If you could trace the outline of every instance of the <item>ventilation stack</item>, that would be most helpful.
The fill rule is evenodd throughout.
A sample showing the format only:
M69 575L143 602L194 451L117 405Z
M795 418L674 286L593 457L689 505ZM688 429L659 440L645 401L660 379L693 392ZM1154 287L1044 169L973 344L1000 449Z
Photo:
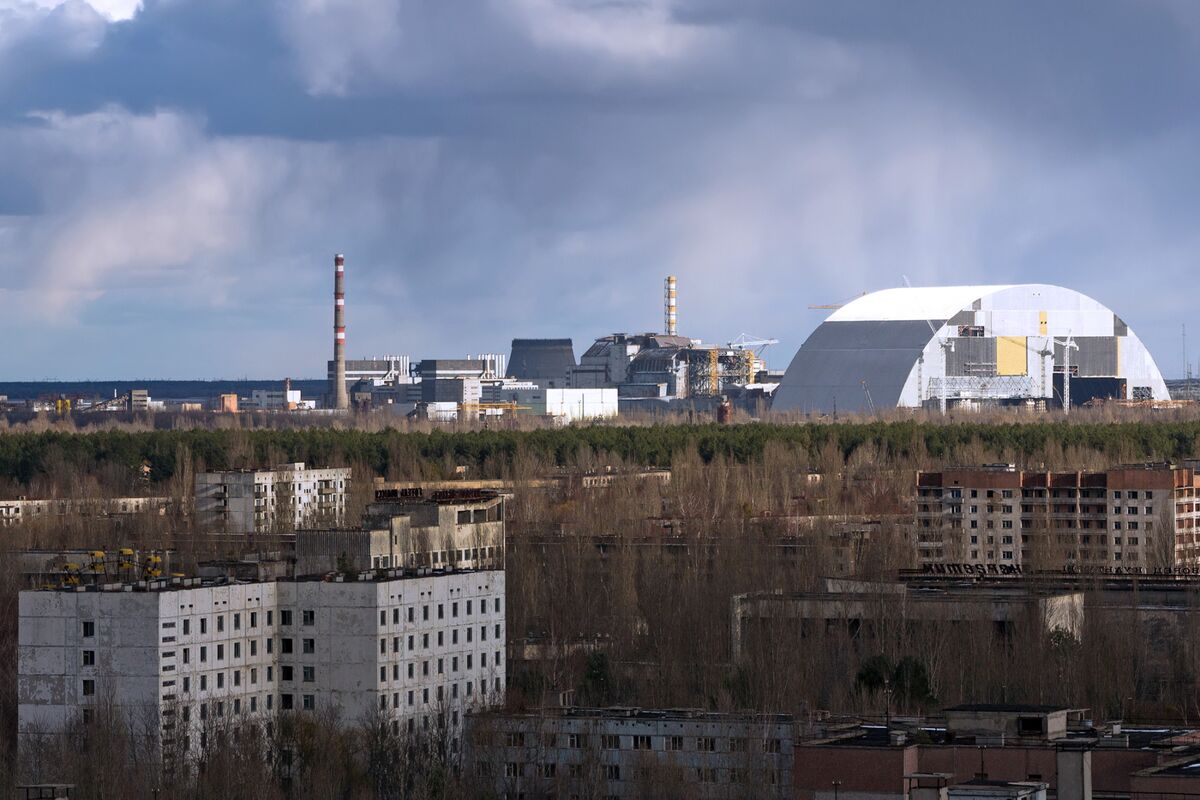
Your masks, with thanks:
M672 336L676 335L677 328L676 323L676 302L677 298L676 289L676 276L670 275L665 280L665 289L664 298L665 302L664 317L664 323L665 333Z
M349 403L346 382L345 347L344 292L344 256L338 253L334 258L335 272L334 305L334 356L335 368L331 395L336 409L343 410L348 409Z

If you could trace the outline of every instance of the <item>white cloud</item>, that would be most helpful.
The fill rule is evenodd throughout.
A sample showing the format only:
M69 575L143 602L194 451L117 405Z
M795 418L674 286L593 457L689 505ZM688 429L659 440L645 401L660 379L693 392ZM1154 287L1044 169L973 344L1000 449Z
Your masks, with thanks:
M683 57L703 41L705 31L672 19L674 3L663 0L633 0L629 2L581 2L577 0L491 0L496 12L515 14L535 45L582 54L588 54L638 66L649 66Z
M0 0L0 15L9 10L33 7L44 10L54 9L65 5L69 7L73 5L87 5L110 21L122 21L132 19L142 9L142 0Z

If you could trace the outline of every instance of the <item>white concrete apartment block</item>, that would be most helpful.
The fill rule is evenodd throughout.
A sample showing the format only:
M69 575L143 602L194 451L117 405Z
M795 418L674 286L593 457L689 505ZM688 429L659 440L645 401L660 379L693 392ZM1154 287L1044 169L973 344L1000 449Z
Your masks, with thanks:
M504 689L504 573L500 571L412 574L392 570L381 578L261 582L183 586L166 581L143 583L129 591L29 591L20 593L18 667L19 738L22 743L62 731L103 707L114 710L154 744L190 748L203 741L204 723L276 711L336 710L343 723L354 724L381 714L398 730L458 732L463 712L500 704Z
M343 522L351 477L350 468L309 469L302 461L264 470L236 470L198 473L195 480L195 509L198 524L204 529L227 533L266 532L297 529L312 525L335 525Z

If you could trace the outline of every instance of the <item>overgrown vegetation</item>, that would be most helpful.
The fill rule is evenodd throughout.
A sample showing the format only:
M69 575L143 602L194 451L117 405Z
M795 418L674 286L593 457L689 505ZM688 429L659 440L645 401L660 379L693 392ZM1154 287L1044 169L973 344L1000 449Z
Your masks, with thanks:
M524 431L275 430L59 431L0 434L0 491L6 496L103 496L156 493L185 499L195 470L260 466L291 461L354 467L355 509L366 503L373 477L395 480L448 479L463 465L470 476L509 480L506 622L511 646L509 703L520 710L570 689L584 703L805 713L820 708L874 715L916 713L963 701L1059 703L1109 716L1190 719L1200 717L1200 644L1194 615L1172 636L1127 609L1088 608L1077 638L1036 625L1017 625L1000 644L992 628L917 630L904 624L880 625L867 637L838 625L795 636L753 638L740 661L731 649L731 599L736 593L822 591L824 579L849 566L858 578L887 580L914 559L907 533L915 470L995 462L1050 469L1098 469L1119 463L1193 458L1198 452L1200 421L946 423L910 420L856 423L602 426ZM396 775L404 743L375 738L362 725L343 732L317 725L305 734L325 758L309 784L283 780L268 740L262 753L235 735L219 739L203 765L168 787L152 769L127 774L132 796L146 796L151 785L187 797L252 795L265 797L466 796L463 778L422 757ZM124 758L117 733L80 730L63 739L70 746L35 770L15 762L16 596L21 578L13 561L0 567L0 719L7 767L27 778L76 780L92 763L116 770ZM111 531L90 520L47 520L4 530L11 547L181 547L190 519L154 516ZM600 488L538 486L534 478L611 468L670 467L670 482L629 475ZM870 535L840 540L836 520L866 523ZM1153 653L1146 643L1156 636L1167 642ZM206 553L184 552L184 563Z
M919 465L968 460L978 455L1030 465L1069 466L1071 453L1099 454L1108 462L1184 459L1194 455L1200 434L1200 421L1140 422L1063 424L1052 422L990 424L971 422L875 422L715 425L588 426L523 431L495 430L408 432L392 429L375 431L304 428L288 430L182 430L134 432L114 429L91 432L10 432L0 437L0 479L10 491L54 480L66 471L130 477L148 465L149 485L161 485L175 477L180 453L188 453L198 468L224 469L300 460L317 465L359 463L378 475L392 477L447 477L454 466L467 465L480 475L500 477L522 456L563 467L598 454L630 465L668 467L676 456L694 450L706 463L722 457L743 465L762 458L768 446L777 445L804 454L814 463L832 449L846 459L864 447L893 458Z

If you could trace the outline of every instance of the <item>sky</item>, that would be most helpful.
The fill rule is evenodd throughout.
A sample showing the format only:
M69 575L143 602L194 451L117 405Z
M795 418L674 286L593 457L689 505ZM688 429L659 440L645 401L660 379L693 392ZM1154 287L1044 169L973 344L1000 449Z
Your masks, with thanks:
M1200 3L1189 0L1010 2L723 0L0 0L0 333L5 334L0 380L319 377L332 350L332 255L346 253L348 354L441 357L508 351L512 337L573 337L577 355L600 334L661 329L663 276L679 276L679 332L714 343L746 334L780 339L767 360L781 370L825 313L807 305L842 303L866 291L904 285L1039 282L1067 285L1112 306L1146 342L1167 377L1183 374L1182 325L1194 330L1192 364L1200 354L1200 320L1194 312L1200 241Z

